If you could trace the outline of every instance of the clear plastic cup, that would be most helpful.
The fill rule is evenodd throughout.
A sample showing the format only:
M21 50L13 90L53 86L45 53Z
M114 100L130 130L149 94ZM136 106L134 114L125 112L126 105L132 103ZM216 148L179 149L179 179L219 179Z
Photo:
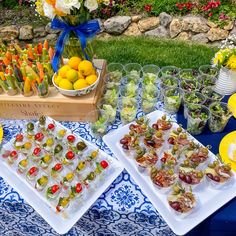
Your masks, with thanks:
M208 106L212 103L214 102L218 102L216 101L220 102L224 97L224 96L214 91L214 86L206 86L208 87L204 87L201 91L201 92L206 98L206 100L205 105Z
M163 90L167 88L175 88L179 86L179 82L178 78L177 78L173 76L165 76L167 77L162 77L161 80L160 86Z
M106 88L109 89L117 89L115 90L119 91L121 83L121 79L119 80L115 80L112 73L108 73L104 78Z
M123 76L124 70L124 66L122 64L118 63L110 63L109 65L108 63L107 70L109 74L110 72L112 79L112 80L117 82L121 81Z
M160 70L158 66L154 65L145 65L143 68L143 84L155 84L157 81L159 70Z
M199 75L197 79L200 83L202 88L209 86L215 86L217 78L218 77L214 77L209 75Z
M117 106L117 104L119 96L119 91L118 91L114 88L109 88L108 90L108 88L104 86L102 89L103 93L102 99L103 99L105 103L115 107Z
M172 114L177 113L180 107L182 98L182 94L180 89L178 88L168 88L163 91L164 98L164 103L165 109L168 113Z
M218 73L219 73L219 69L215 67L212 67L212 65L203 65L199 67L199 73L202 75L207 75L213 77L217 77Z
M183 93L186 93L194 91L198 91L199 87L199 83L195 80L182 80L180 83L180 88L182 89Z
M159 78L170 76L172 76L177 77L179 73L180 69L174 66L164 66L166 67L162 67L159 73Z
M136 100L134 100L128 104L126 104L124 99L122 99L119 103L119 105L120 117L123 124L126 124L132 122L134 120L135 120L138 109L138 101Z
M148 85L143 84L142 87L142 94L145 94L150 96L151 97L157 96L158 92L158 90L157 86L153 86L152 84L146 84Z
M139 87L138 85L132 82L129 83L125 85L127 86L122 87L120 90L120 95L123 97L128 97L130 98L137 97L138 93Z
M109 123L113 123L115 121L116 117L117 110L117 106L113 106L109 104L106 104L104 100L101 100L97 106L100 112L101 116L106 118L106 120L107 118Z
M183 95L184 109L184 117L187 118L187 108L189 105L190 104L198 104L203 105L205 103L206 99L206 97L199 92L193 91L191 92L186 93Z
M229 109L227 103L219 102L214 102L209 106L210 114L209 125L209 129L214 133L223 131L232 115L232 114Z
M210 117L210 113L208 109L208 108L203 105L199 105L197 104L195 105L194 105L190 108L187 111L187 131L193 135L197 135L201 134L204 130L206 126L207 122Z
M185 80L183 79L188 80L194 80L196 79L198 75L198 71L193 69L182 69L179 73L178 77L179 75L180 80Z
M145 114L149 113L155 110L155 107L157 103L157 98L153 98L147 99L143 98L145 99L142 99L141 104L142 109Z
M128 83L131 81L136 84L139 84L142 72L142 66L140 64L136 63L128 63L130 64L126 64L124 68L126 76L126 78L125 82Z
M108 125L108 118L104 116L101 116L101 114L99 110L97 109L88 113L88 115L86 117L86 121L88 122L92 132L95 137L100 137L106 134Z

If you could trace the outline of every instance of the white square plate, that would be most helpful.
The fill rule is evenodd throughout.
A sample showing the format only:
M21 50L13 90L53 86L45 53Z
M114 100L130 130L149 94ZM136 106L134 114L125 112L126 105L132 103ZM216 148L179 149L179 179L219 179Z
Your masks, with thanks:
M0 159L0 176L4 178L24 199L27 203L33 207L42 217L46 222L48 222L55 231L60 234L64 234L68 232L73 226L86 212L112 183L121 173L123 170L123 168L116 158L111 157L103 151L99 150L100 155L106 160L109 160L112 169L106 177L105 181L103 181L101 185L86 198L86 201L79 205L79 209L74 211L73 214L63 218L61 214L56 213L55 209L50 206L47 202L46 198L35 189L26 179L22 177L9 165L4 160ZM76 136L81 140L83 140L88 146L95 150L99 149L98 148L77 135ZM63 126L59 123L54 121L55 125L61 129L66 129L70 133L69 129ZM7 149L12 141L11 141L3 147ZM53 120L50 118L46 118L52 122Z
M125 168L135 181L144 193L149 199L160 214L175 234L180 235L184 235L217 210L236 196L236 178L234 174L232 183L229 187L222 190L217 190L209 188L206 184L201 190L196 192L198 203L197 209L193 212L187 217L182 219L178 216L174 214L171 210L168 203L166 194L161 193L154 187L150 177L139 172L137 168L134 160L126 155L121 146L119 142L129 131L129 124L128 124L111 133L110 133L103 137L104 141L119 160L121 161ZM164 113L160 111L155 111L146 116L150 119L150 124L155 123L157 119L162 117ZM214 154L210 152L209 157L210 160L215 160L216 158ZM179 124L174 123L172 128L177 128ZM200 143L197 140L192 137L192 138L196 143Z

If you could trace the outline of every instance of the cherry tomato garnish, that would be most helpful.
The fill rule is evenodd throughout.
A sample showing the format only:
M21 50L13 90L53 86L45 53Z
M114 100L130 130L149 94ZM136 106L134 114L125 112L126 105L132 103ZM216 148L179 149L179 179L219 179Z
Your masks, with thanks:
M59 163L54 166L54 170L57 171L61 169L62 168L62 164Z
M10 154L11 157L14 157L18 155L16 151L12 151Z
M20 142L23 141L24 136L22 134L18 134L16 137L16 141Z
M42 141L44 137L43 133L37 133L35 136L35 140L40 141Z
M74 158L75 156L75 154L71 151L69 151L68 153L67 151L66 158L70 160Z
M104 160L100 162L101 167L104 169L106 169L109 165L107 161Z
M71 135L70 134L67 138L68 142L73 143L75 140L75 136Z
M40 154L41 150L38 146L37 148L34 149L33 153L36 157L37 156Z
M82 186L79 182L76 186L75 190L78 194L79 193L82 191Z
M37 172L38 170L38 168L36 167L31 167L29 171L30 176L31 175Z
M57 185L53 185L51 188L51 190L52 194L56 193L59 189L59 186Z
M52 123L51 122L48 126L49 131L50 130L54 130L55 129L55 125Z

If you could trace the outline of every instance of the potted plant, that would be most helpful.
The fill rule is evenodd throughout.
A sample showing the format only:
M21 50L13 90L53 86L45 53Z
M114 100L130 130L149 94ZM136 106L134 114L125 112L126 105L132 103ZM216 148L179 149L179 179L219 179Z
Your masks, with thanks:
M230 95L236 92L236 48L231 47L233 48L224 48L218 51L213 59L213 65L220 68L220 70L218 78L216 82L215 91L221 94L222 95Z

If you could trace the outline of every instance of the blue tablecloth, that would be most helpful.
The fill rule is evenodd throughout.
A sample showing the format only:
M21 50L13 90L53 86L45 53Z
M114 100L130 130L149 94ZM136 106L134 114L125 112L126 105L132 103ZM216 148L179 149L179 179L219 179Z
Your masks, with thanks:
M89 210L66 235L75 235L118 236L122 235L139 236L155 236L153 235L170 236L175 235L167 225L140 189L134 182L128 173L125 170L114 182L110 187L96 202ZM0 177L0 235L8 236L45 235L49 236L58 234L22 199L22 197L12 188ZM211 235L233 235L236 231L236 201L233 201L220 210L189 233L189 235L210 235L209 231L215 233ZM96 140L91 134L88 125L84 123L66 122L61 123L89 141L93 142L100 148L110 154L110 151L101 140ZM28 121L0 120L3 125L5 135L3 143L9 141ZM215 135L207 134L203 136L196 137L205 144L212 144L215 153L219 152L216 148L220 142L216 142ZM118 119L110 129L116 129L120 124ZM229 126L231 125L236 129L236 122L231 120ZM159 102L156 108L162 110L162 104ZM176 116L184 123L181 115ZM226 132L229 132L232 128L227 127ZM222 134L217 140L220 141ZM138 116L142 115L141 111Z

